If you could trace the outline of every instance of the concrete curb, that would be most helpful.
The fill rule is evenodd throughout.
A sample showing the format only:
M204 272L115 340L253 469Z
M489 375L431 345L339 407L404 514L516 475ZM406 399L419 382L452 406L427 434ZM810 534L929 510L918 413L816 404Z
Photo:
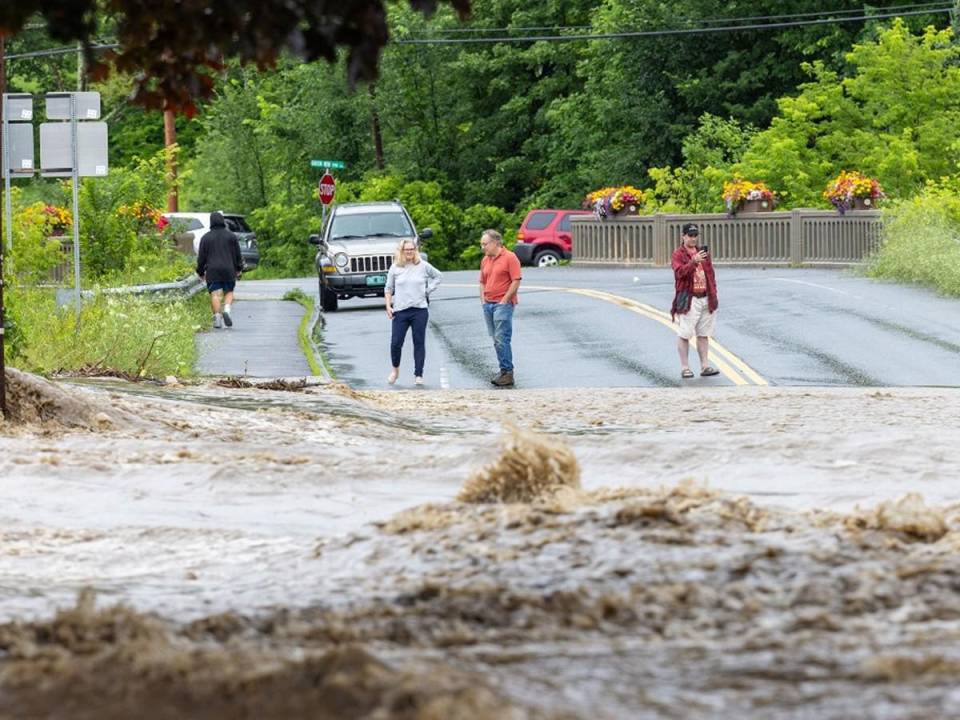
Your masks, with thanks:
M313 314L310 319L307 330L308 334L308 341L315 360L323 373L323 377L330 383L333 379L329 373L322 351L315 341L315 329L318 323L322 323L323 317L318 301L313 308Z

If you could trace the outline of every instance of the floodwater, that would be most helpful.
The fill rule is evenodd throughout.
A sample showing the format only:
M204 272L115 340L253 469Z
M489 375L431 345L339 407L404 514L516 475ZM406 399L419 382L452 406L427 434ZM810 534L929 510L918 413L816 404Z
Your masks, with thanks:
M960 390L723 388L700 393L671 390L364 392L330 384L296 390L72 381L55 388L75 403L76 423L58 422L53 401L44 422L0 426L0 718L71 718L310 718L947 717L960 715L960 489L954 448L960 445Z

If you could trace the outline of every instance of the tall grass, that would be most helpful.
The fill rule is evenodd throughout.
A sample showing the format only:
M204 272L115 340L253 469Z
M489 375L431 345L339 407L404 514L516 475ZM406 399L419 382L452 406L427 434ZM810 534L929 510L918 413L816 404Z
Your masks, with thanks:
M874 277L920 284L932 288L945 295L960 297L960 197L949 189L932 186L919 196L902 202L886 211L881 248L868 265L867 274Z
M11 294L9 311L12 327L8 337L7 358L9 363L24 370L46 374L62 371L118 372L140 377L193 376L197 354L194 335L208 319L209 310L204 293L189 299L158 301L136 296L98 295L83 302L79 326L73 305L58 308L52 291L39 289L18 290Z

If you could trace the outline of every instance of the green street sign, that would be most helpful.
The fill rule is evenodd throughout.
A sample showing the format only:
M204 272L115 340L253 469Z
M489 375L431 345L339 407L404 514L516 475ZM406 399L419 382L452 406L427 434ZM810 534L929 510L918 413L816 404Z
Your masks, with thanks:
M345 165L344 161L336 160L311 160L310 163L311 167L329 169L344 169Z

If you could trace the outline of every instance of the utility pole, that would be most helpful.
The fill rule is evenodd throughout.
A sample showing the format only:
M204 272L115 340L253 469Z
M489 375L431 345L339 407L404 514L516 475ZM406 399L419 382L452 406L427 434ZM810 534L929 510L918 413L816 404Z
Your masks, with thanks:
M84 90L84 60L82 43L77 43L77 68L76 89L78 93Z
M167 199L167 212L178 212L178 198L176 138L175 114L172 109L166 108L163 113L164 123L164 140L166 160L168 190Z
M8 412L6 398L5 355L5 330L6 326L4 300L4 265L3 261L4 243L0 239L0 417L8 419ZM0 112L5 116L7 108L5 99L6 85L5 50L5 37L0 34L0 102L2 106ZM4 172L8 171L8 159L4 152L2 159ZM0 147L5 147L6 137L0 137ZM0 133L3 133L3 124L0 122ZM0 212L0 216L5 214Z
M368 86L368 91L371 102L371 125L374 144L376 166L378 170L383 170L385 167L382 136L378 110L376 99L376 92L375 83L371 82Z

